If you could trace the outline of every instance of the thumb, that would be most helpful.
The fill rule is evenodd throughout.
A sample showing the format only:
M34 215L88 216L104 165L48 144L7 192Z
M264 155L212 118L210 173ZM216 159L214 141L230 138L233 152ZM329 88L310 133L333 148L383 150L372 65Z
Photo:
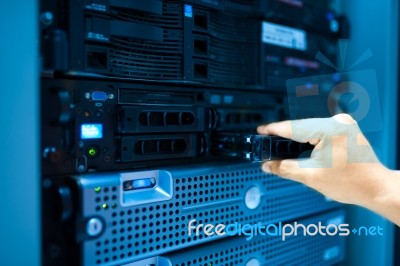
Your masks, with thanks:
M297 160L291 159L287 159L281 160L268 161L263 164L262 168L264 172L271 173L287 179L302 183L309 186L312 182L316 166L314 160L310 159Z

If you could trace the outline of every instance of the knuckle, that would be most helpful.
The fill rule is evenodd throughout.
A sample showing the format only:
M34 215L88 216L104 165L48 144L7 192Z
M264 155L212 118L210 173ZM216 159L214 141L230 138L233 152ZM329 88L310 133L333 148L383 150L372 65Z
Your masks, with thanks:
M338 114L334 116L335 119L340 122L348 124L353 124L357 123L353 118L352 116L346 113L340 113L342 114Z
M332 127L329 134L331 136L348 136L360 131L359 130L358 123L348 114L339 114L337 115L336 115L331 118L332 123L331 125Z

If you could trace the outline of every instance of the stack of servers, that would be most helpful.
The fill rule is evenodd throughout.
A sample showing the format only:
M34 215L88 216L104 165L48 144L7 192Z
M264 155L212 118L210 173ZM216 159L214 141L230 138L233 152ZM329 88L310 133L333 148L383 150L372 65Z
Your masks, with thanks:
M344 260L344 239L337 236L323 237L292 236L284 240L278 236L249 235L249 230L243 235L207 234L200 225L253 225L277 227L297 221L304 224L339 223L345 219L341 206L300 184L262 172L259 164L213 154L213 135L231 132L253 134L258 125L288 118L286 80L323 74L331 72L313 58L318 51L323 51L331 61L336 62L337 42L342 31L340 21L325 1L241 0L99 0L59 1L41 0L41 46L43 73L41 81L42 115L43 255L45 265L231 265L323 264L332 265ZM314 108L302 111L301 117L318 116Z

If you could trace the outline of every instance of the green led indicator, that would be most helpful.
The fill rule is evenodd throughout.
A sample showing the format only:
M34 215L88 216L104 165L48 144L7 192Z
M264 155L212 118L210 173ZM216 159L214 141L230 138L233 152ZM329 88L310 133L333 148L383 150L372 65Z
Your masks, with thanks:
M94 189L96 193L99 193L101 191L101 187L97 187Z
M103 209L107 209L108 207L108 205L104 203L102 206Z
M93 148L91 148L88 150L88 154L92 157L96 156L97 152L95 148L91 147Z

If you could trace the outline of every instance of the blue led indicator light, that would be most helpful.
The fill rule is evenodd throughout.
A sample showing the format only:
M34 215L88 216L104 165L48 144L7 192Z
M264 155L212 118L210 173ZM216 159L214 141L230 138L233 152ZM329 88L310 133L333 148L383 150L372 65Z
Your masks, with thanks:
M184 7L184 15L185 17L189 17L192 18L193 14L193 10L191 5L185 4Z

